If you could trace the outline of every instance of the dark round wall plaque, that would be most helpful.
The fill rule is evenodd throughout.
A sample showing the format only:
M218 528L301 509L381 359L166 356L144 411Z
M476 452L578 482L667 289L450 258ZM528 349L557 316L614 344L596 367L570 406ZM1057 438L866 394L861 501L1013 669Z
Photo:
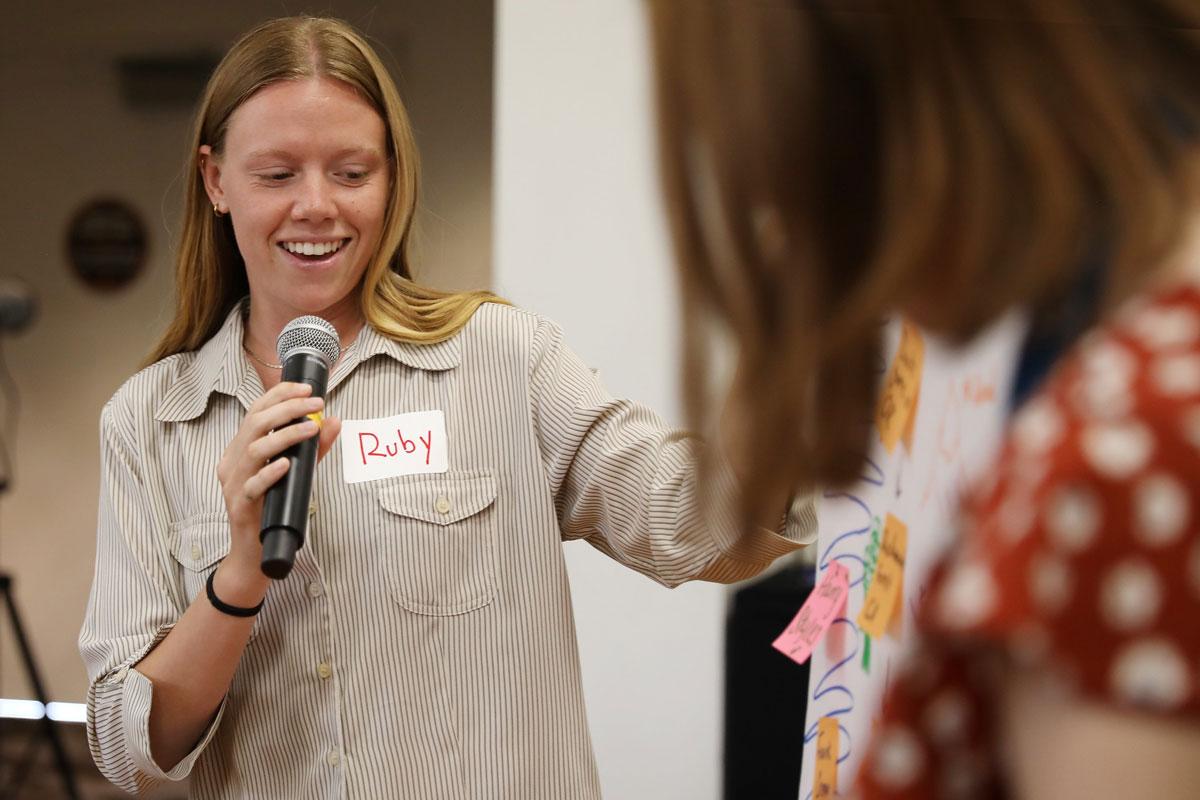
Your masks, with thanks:
M114 290L124 287L134 280L141 271L145 260L147 241L145 228L140 217L130 204L118 199L99 199L87 203L71 219L67 236L68 256L73 272L90 287L101 290Z

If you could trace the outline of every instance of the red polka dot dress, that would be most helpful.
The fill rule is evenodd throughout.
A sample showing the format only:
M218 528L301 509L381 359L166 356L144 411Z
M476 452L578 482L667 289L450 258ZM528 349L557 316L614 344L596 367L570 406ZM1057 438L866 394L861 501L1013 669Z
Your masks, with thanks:
M934 575L922 617L922 646L888 693L880 722L858 776L858 793L866 798L1006 797L996 734L996 667L1011 664L1036 668L1083 698L1119 708L1200 721L1200 288L1189 286L1166 290L1137 302L1085 338L1061 363L1040 391L1015 415L990 480L965 506L964 537Z

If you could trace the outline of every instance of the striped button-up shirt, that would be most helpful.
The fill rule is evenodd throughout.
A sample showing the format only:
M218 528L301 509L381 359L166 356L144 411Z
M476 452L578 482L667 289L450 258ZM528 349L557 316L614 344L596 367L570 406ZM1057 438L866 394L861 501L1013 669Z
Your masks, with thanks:
M215 466L263 386L242 353L243 322L240 308L202 349L169 357L136 374L111 399L101 415L102 475L96 573L79 645L90 677L87 727L93 757L110 780L131 792L190 774L193 798L437 798L441 800L597 798L601 794L587 725L562 540L581 539L668 587L690 579L730 582L753 575L775 558L815 539L815 512L810 498L795 500L780 533L763 530L739 537L728 520L725 481L701 491L697 485L698 443L638 404L611 398L593 373L563 343L559 329L533 313L486 303L456 337L433 345L397 343L366 326L331 374L327 410L345 420L372 420L418 411L443 411L448 445L446 471L347 482L338 444L316 470L307 541L289 577L273 584L220 710L192 752L167 773L151 758L148 729L153 687L134 665L166 636L230 547L230 529Z

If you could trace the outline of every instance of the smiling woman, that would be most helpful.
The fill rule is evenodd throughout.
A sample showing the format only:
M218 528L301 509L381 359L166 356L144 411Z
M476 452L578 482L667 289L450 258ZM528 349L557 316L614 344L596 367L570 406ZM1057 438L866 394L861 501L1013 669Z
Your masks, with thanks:
M482 293L450 294L424 288L411 279L407 249L417 193L415 152L409 125L394 85L367 44L347 25L329 19L291 18L267 23L237 42L213 74L196 119L178 264L176 317L148 366L120 388L101 414L102 469L96 574L79 644L89 672L88 733L96 763L115 784L134 792L190 775L192 797L510 797L599 798L600 787L587 726L562 541L581 538L623 564L669 587L688 580L737 581L812 540L816 519L811 495L762 505L771 528L742 530L731 520L737 491L730 466L713 457L715 486L698 490L701 443L635 403L612 398L551 322ZM286 580L270 581L261 571L263 495L290 470L288 447L318 441L305 541ZM268 359L272 343L291 318L311 313L334 323L341 341L323 399L288 381Z

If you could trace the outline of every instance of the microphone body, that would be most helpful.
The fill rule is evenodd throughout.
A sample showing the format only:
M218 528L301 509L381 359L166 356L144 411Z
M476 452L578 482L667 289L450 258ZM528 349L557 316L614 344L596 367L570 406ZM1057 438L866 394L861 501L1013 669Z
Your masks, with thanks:
M265 493L260 534L262 549L261 570L267 576L277 580L285 578L291 571L296 553L305 542L313 480L319 447L319 434L291 446L280 455L290 460L288 472ZM281 381L310 384L313 397L325 397L330 369L340 354L340 343L335 329L326 321L316 317L299 317L287 325L280 334L278 348L282 366ZM303 422L302 418L294 420L292 424Z

